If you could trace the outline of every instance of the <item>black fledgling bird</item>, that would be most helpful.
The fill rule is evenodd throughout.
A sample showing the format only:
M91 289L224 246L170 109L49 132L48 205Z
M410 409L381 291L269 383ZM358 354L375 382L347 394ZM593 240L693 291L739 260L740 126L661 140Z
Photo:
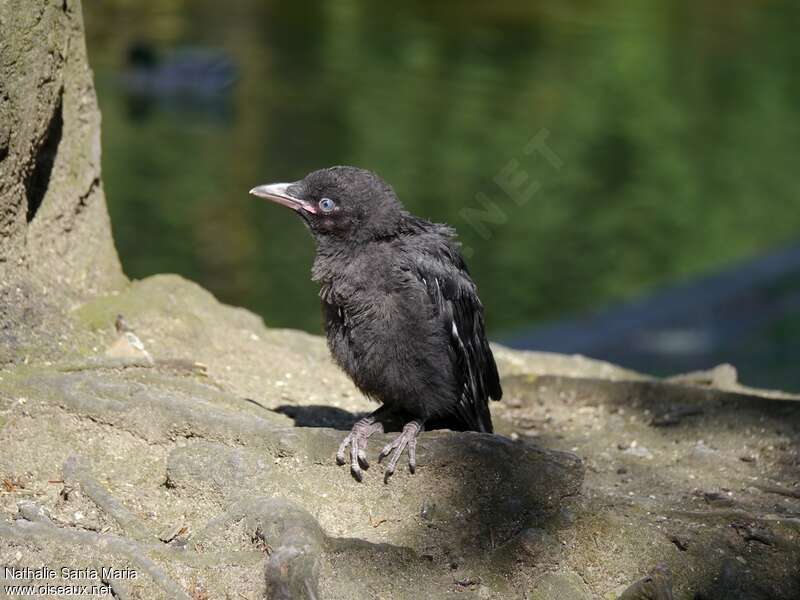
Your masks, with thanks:
M350 445L351 471L360 482L362 469L369 467L366 455L367 439L375 432L382 432L387 416L396 414L407 420L400 436L381 450L378 461L392 453L385 471L385 481L391 476L404 449L408 448L410 471L416 468L416 437L426 424L444 425L452 429L493 432L488 399L500 400L502 392L495 363L485 332L482 305L458 248L454 229L413 216L404 209L391 187L371 171L341 165L313 172L299 182L256 186L249 193L289 207L301 217L315 237L317 248L311 279L319 283L328 344L336 361L362 392L383 405L356 423L337 451L337 462L345 464L345 449Z

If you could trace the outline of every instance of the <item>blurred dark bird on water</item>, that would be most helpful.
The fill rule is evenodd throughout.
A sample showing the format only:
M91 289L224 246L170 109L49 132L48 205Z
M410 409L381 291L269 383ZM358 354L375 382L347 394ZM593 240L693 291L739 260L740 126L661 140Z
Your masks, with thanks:
M411 473L416 467L416 437L426 427L493 432L488 400L502 397L497 368L485 333L483 308L458 248L454 229L413 216L406 211L390 186L374 173L353 167L341 166L312 172L299 182L257 186L249 192L295 210L316 239L317 250L311 278L319 283L328 344L335 360L363 393L382 404L379 408L356 423L339 448L336 460L342 465L349 445L351 472L360 481L369 465L366 456L367 439L375 432L383 432L388 420L403 419L402 434L380 451L379 461L391 454L385 472L385 481L391 476L403 451L407 448Z
M128 49L126 65L122 78L123 85L130 93L144 96L168 98L181 97L193 97L207 100L228 92L238 78L238 70L233 59L221 50L202 48L186 48L161 54L149 43L142 41L134 42Z

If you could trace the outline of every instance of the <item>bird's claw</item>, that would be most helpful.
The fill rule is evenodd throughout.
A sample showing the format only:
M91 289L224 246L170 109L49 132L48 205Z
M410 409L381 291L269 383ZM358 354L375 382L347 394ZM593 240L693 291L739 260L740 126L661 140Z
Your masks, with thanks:
M401 434L394 440L385 446L381 451L378 458L379 463L387 456L391 455L384 472L384 482L388 483L389 479L394 472L404 449L408 448L409 466L409 470L413 474L416 468L416 452L417 436L423 428L423 422L419 420L414 420L405 425Z
M353 427L351 431L342 442L337 452L336 458L337 464L342 465L346 464L345 451L350 445L350 462L351 472L354 478L359 482L363 480L363 473L362 469L369 469L369 464L366 454L366 450L368 438L375 432L383 432L383 425L372 417L365 417L357 422Z

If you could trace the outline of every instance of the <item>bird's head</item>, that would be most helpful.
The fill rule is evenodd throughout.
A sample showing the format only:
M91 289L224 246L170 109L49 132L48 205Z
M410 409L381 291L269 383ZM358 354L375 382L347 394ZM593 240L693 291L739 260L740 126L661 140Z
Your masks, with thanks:
M315 171L295 183L283 183L263 185L253 188L250 193L292 209L303 219L315 237L356 242L383 237L394 233L406 213L392 188L378 176L370 171L350 166L337 166Z

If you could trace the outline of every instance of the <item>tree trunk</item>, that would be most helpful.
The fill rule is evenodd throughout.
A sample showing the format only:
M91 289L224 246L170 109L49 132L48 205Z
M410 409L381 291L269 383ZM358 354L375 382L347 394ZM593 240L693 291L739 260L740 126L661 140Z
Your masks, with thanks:
M0 0L0 346L0 361L17 358L27 339L48 322L55 328L58 314L64 315L74 302L124 286L125 281L114 247L101 179L100 150L100 118L91 73L87 63L80 0Z

